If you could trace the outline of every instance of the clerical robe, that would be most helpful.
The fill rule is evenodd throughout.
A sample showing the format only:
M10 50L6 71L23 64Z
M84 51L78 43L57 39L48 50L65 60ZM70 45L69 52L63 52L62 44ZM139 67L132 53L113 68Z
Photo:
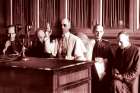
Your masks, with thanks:
M116 52L116 60L113 67L114 73L112 74L117 74L117 76L114 76L114 90L115 88L114 92L117 93L138 93L138 86L139 70L140 66L139 65L139 51L137 47L132 45L123 49L119 48L118 48ZM118 76L122 76L123 77L118 77Z
M105 68L104 75L101 79L100 76L98 74L98 68L97 70L96 65L93 65L92 70L92 93L110 93L111 89L111 79L112 79L111 75L112 77L111 72L111 65L112 61L111 60L113 59L113 55L111 49L111 43L110 45L109 41L105 40L100 40L102 41L96 41L94 47L93 46L93 51L92 60L96 60L94 59L98 57L101 58L105 59L104 60L104 66L105 66L104 70Z

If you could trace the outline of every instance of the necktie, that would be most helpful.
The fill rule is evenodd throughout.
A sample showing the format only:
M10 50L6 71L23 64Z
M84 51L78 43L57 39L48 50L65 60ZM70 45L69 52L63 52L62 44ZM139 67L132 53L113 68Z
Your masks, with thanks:
M61 54L64 58L66 56L67 50L67 46L66 39L67 38L63 37L62 42L62 50Z

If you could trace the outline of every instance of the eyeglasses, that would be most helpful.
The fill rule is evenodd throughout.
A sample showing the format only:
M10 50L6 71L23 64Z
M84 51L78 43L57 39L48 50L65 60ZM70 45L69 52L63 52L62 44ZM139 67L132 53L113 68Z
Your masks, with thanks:
M66 24L60 24L65 27L68 25Z

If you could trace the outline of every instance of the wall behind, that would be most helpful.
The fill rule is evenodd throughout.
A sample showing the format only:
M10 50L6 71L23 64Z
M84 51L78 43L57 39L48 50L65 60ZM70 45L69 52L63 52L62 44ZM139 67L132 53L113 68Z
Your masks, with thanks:
M45 28L47 22L50 22L55 34L59 33L60 29L58 28L61 27L60 22L60 20L66 16L65 5L65 0L12 0L12 5L13 5L12 9L13 13L13 24L16 25L21 25L22 30L19 32L24 32L26 29L26 25L32 25L31 33L34 34L39 24L39 27L41 27ZM91 37L93 36L92 31L92 26L100 22L102 18L100 16L100 10L101 6L100 1L102 0L68 0L68 18L71 20L72 24L72 30L75 34L75 30L77 32L82 32L87 34L87 35ZM127 0L128 3L126 4L130 7L129 9L129 13L126 13L128 14L124 16L129 16L129 24L130 24L128 28L122 29L115 28L107 29L105 27L105 38L109 39L110 40L114 40L116 36L117 33L122 30L126 30L126 31L130 32L131 35L134 42L138 43L138 40L140 40L139 35L140 35L140 31L134 31L134 22L136 13L134 5L135 6L136 3L133 2L133 0ZM10 23L10 2L11 0L0 0L0 35L6 32L6 28ZM109 7L109 4L113 4L112 3L108 3L108 5ZM104 0L104 2L106 1L110 1L108 0ZM103 13L107 13L105 11L105 9ZM114 5L116 3L114 2L113 2Z
M6 5L6 0L0 0L0 34L5 32L4 29L5 31L6 19L6 7L5 3Z

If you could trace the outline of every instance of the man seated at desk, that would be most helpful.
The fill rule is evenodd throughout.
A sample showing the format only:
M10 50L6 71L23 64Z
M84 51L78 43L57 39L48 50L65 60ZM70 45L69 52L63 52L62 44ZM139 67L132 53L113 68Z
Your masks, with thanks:
M130 42L130 38L129 34L125 31L122 31L118 33L117 37L118 43L118 47L116 51L115 52L115 61L113 63L113 86L114 92L112 93L139 93L138 90L139 87L138 84L140 64L139 57L140 59L139 54L139 52L138 47Z
M51 57L51 54L50 54L46 52L45 51L45 41L46 43L45 39L46 35L45 29L41 29L41 28L37 30L35 38L33 42L32 41L32 45L29 50L27 54L29 54L29 56L38 57ZM47 28L48 28L48 27L47 26Z
M21 49L22 51L22 47L21 42L20 44L18 37L17 39L16 27L13 25L12 25L8 27L8 38L5 43L5 45L3 51L2 51L4 55L20 55Z
M51 40L54 42L50 42L49 36L48 39L46 39L47 42L45 43L47 47L46 46L46 51L59 58L63 58L69 60L86 60L84 54L86 51L85 47L83 43L80 38L70 32L71 24L69 20L65 18L61 21L62 35L62 37L55 40Z

